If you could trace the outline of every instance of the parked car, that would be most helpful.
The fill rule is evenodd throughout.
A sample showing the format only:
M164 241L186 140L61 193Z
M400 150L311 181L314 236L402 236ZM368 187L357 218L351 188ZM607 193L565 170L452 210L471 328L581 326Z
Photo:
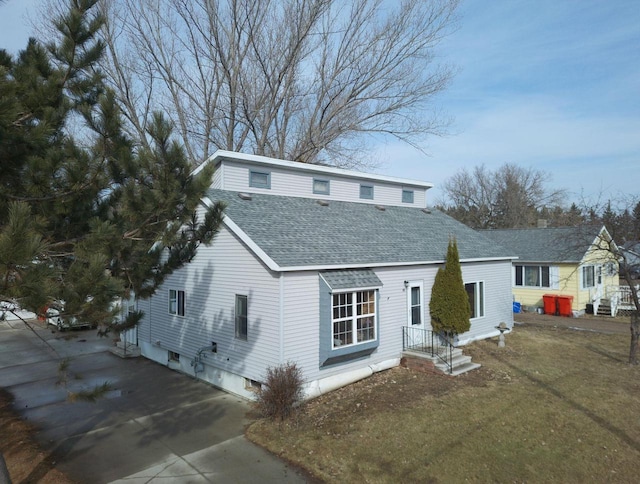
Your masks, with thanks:
M95 328L95 325L77 320L77 318L73 317L64 318L61 314L61 310L65 307L61 304L60 308L52 307L47 308L46 313L45 311L47 325L54 325L59 331L63 331L69 329L91 328Z
M6 318L6 313L9 312L20 311L20 307L14 302L12 301L8 301L4 300L6 301L0 301L0 321L4 321Z

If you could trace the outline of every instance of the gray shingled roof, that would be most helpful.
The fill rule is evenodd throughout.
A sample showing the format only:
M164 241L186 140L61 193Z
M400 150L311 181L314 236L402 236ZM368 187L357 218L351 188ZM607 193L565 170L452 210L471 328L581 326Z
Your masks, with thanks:
M338 267L376 265L404 264L416 262L439 262L445 259L449 237L456 238L461 259L487 259L506 258L515 255L506 251L484 236L436 210L426 213L419 208L401 207L386 207L383 211L370 204L336 201L331 200L325 207L313 199L259 194L251 194L251 200L242 200L236 192L211 189L207 194L211 201L221 200L227 204L225 214L238 226L273 260L282 268L304 266Z
M503 246L508 248L518 256L520 262L531 262L550 263L554 262L575 263L580 262L589 248L597 238L601 228L589 226L581 227L531 228L523 229L507 229L481 230L480 233L490 238Z
M383 285L381 281L371 269L347 270L334 270L321 272L321 274L331 289L335 290L351 288L369 288L380 287Z

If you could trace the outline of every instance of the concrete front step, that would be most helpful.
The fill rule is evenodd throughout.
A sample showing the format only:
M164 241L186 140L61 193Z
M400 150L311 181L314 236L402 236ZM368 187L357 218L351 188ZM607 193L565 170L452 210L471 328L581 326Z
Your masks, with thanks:
M457 376L459 375L478 368L482 366L480 365L482 364L470 362L460 366L454 367L452 372L451 375L453 376Z
M426 353L415 351L404 351L404 356L415 360L430 361L430 367L440 372L455 376L459 375L480 367L481 365L477 363L473 363L471 357L463 354L461 348L454 348L452 351L452 371L450 374L447 364L436 356L431 357L430 353ZM419 369L424 369L424 365L417 362L415 366ZM406 365L411 367L411 363Z

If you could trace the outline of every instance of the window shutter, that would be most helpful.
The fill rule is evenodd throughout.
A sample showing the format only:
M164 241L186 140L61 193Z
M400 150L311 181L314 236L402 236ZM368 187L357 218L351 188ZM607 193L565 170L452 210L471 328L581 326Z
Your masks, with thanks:
M559 289L559 267L557 266L550 266L550 283L551 289Z

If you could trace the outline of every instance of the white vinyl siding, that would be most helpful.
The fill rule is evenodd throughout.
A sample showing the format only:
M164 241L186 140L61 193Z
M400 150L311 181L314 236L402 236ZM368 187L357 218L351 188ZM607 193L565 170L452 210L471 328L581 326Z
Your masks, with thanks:
M217 353L208 355L204 365L220 368L259 381L264 377L266 368L279 361L279 326L280 306L278 277L270 272L223 226L211 246L202 245L193 261L167 278L165 286L184 287L189 296L187 300L186 314L178 326L165 309L163 315L159 308L167 308L169 303L169 291L160 289L150 300L150 317L145 317L146 328L141 332L152 345L181 354L187 361L195 356L197 350L213 342L217 343ZM235 311L236 294L250 295L247 302L247 331L249 336L246 341L236 337ZM143 303L141 307L144 311L148 306Z
M497 334L496 326L501 322L505 322L510 328L513 323L513 300L511 284L512 263L508 260L495 262L462 264L463 280L471 282L476 281L482 281L484 290L484 317L471 320L471 327L470 331L459 336L459 343L463 344Z
M279 168L269 168L270 178L270 188L249 187L249 170L262 171L259 167L251 168L236 162L224 161L217 170L221 172L222 181L215 187L231 191L248 191L297 197L317 198L318 194L313 191L313 179L328 180L330 187L330 194L322 194L322 198L330 200L338 200L380 204L390 206L413 206L423 208L426 204L426 190L422 188L411 189L414 193L414 202L410 204L402 202L402 186L391 183L365 180L334 175L330 176L320 175L316 173L307 173ZM360 184L374 186L374 200L360 199Z

